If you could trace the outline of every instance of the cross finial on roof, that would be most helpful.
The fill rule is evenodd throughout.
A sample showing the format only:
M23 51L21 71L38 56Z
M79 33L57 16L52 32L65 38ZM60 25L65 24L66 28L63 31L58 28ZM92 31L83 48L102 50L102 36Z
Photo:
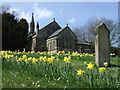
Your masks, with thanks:
M55 18L52 19L55 21Z
M68 22L66 25L68 26Z

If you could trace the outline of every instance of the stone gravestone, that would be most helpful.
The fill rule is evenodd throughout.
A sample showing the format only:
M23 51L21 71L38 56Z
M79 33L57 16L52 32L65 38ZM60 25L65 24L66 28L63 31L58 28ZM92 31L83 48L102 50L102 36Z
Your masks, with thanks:
M96 33L95 48L95 52L96 56L95 54L96 64L99 66L103 66L104 62L108 62L108 65L110 65L110 42L109 31L105 24L104 23L100 23L97 27L96 29Z

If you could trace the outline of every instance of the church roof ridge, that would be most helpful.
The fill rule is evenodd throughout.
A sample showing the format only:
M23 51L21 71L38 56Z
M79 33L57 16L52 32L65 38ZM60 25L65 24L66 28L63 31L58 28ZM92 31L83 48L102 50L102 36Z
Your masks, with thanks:
M47 38L50 38L56 36L66 28L66 27L59 29L52 34Z
M43 30L45 30L43 29L47 27L53 23L55 23L59 26L60 26L60 29L61 27L54 19L54 21L51 22L39 30L39 31Z

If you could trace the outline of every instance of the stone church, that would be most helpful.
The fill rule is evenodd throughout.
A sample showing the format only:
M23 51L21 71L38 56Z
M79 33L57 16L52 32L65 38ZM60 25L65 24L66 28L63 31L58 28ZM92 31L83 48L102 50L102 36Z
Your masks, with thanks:
M44 27L40 29L39 30L39 25L37 22L36 31L35 33L35 25L33 13L32 14L32 19L30 25L30 32L28 36L28 43L27 50L30 51L44 51L53 52L64 51L62 50L67 51L77 51L78 49L77 41L77 37L68 25L67 23L66 27L62 28L55 20L55 17L53 21Z

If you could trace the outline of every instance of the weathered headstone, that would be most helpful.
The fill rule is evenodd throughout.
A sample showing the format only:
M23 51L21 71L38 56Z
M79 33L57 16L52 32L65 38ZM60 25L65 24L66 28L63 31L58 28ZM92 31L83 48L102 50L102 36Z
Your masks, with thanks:
M96 34L95 47L95 51L96 57L95 55L96 63L98 66L103 66L104 62L108 62L108 66L110 63L110 40L109 31L105 24L104 23L100 23L97 27L96 30Z

